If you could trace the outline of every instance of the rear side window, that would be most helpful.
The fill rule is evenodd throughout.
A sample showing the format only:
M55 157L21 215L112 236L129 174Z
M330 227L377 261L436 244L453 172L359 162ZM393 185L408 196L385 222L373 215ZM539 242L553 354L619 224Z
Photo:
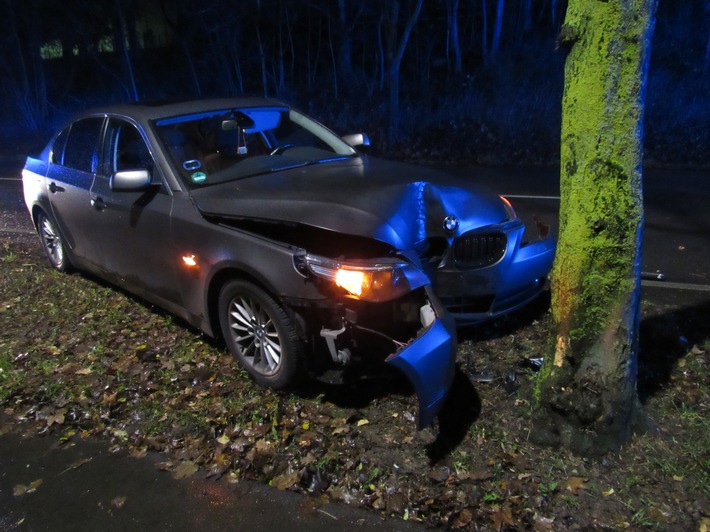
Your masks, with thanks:
M97 153L97 148L104 119L100 117L92 117L75 122L71 125L64 149L63 157L61 159L63 165L77 170L90 173L94 172L98 160Z
M64 152L67 140L71 127L67 127L57 136L52 147L52 150L50 162L54 164L63 165Z

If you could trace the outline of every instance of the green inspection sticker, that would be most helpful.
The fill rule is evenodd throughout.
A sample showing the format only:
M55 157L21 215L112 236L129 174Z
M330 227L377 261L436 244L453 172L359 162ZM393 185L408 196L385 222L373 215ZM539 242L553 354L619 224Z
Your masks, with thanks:
M205 182L207 178L207 174L203 172L199 171L191 174L191 180L195 183L203 183Z

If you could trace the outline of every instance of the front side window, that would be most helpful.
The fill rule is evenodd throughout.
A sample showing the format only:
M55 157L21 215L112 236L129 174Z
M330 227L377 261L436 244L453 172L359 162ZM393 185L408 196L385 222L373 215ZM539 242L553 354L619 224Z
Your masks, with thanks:
M104 158L107 165L106 173L110 174L121 171L132 170L147 170L152 172L154 164L151 154L145 142L138 129L132 124L126 121L111 118L107 131L105 147L106 151Z

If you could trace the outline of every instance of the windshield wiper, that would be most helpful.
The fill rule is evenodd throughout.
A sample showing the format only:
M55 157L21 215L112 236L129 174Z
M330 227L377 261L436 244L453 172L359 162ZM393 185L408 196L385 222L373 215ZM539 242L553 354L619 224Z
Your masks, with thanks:
M267 172L276 172L296 168L303 167L313 163L309 161L304 161L302 162L298 162L276 167L271 167Z
M282 166L272 167L268 172L274 172L296 168L313 165L322 164L333 162L346 160L352 157L350 156L339 156L331 158L311 160L309 161L296 162Z
M338 161L346 160L353 157L358 155L354 154L356 155L347 155L339 156L331 158L323 159L312 161L308 164L320 164Z

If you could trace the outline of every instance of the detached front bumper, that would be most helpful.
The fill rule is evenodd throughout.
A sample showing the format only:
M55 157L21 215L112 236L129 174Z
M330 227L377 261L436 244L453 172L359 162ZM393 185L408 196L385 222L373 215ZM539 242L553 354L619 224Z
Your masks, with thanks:
M430 425L441 410L453 380L457 345L455 322L427 286L430 306L422 307L422 320L424 328L416 338L388 358L386 362L401 370L408 378L414 387L419 399L418 429L422 429Z

